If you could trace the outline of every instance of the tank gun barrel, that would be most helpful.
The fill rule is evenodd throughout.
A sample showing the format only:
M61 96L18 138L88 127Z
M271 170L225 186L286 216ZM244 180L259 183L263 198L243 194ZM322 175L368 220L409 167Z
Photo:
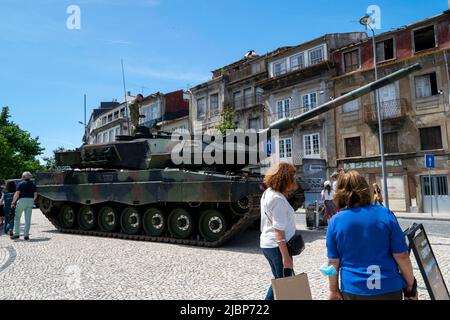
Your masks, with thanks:
M279 130L281 131L286 130L299 123L302 123L311 119L321 114L325 113L349 102L359 98L373 91L377 90L397 81L402 78L406 77L412 73L421 69L421 65L417 63L401 69L376 81L370 83L346 94L341 96L307 112L297 116L288 118L281 119L275 122L265 129L260 132L261 133L272 130Z

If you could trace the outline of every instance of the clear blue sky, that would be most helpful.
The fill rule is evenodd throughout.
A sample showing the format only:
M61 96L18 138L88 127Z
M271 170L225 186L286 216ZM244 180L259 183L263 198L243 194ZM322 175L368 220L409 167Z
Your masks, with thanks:
M13 120L34 136L39 136L48 156L58 146L73 148L80 145L83 128L77 121L83 120L83 93L88 95L88 111L99 105L100 101L122 100L123 94L120 59L124 58L128 88L133 93L140 92L143 85L145 94L158 91L167 92L196 85L209 78L211 71L241 58L248 50L253 49L261 54L281 46L298 44L327 33L355 31L364 31L357 21L371 4L377 4L382 9L382 32L441 13L447 8L447 0L339 0L316 0L312 1L294 0L98 0L0 0L0 106L10 105ZM77 4L81 10L81 30L66 29L67 6Z

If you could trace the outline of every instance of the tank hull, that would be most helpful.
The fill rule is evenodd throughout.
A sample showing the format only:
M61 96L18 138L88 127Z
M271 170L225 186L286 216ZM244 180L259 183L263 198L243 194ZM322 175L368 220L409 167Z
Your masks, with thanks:
M36 180L40 201L40 209L59 231L67 233L148 241L172 243L211 247L221 246L254 223L260 216L259 206L262 180L261 176L238 176L172 169L138 171L73 171L39 173ZM131 234L121 223L127 213L133 212L137 222L144 226L144 216L151 210L160 212L166 225L175 225L173 228L179 228L178 232L166 227L164 232L156 236L141 226L138 231ZM176 225L179 221L170 221L181 217L177 212L185 212L184 216L193 227L190 233L184 235L183 228ZM108 211L105 207L109 209L116 225L110 229L102 227L102 212ZM80 221L84 209L92 211L93 228L86 228ZM68 212L72 217L70 221L65 218Z

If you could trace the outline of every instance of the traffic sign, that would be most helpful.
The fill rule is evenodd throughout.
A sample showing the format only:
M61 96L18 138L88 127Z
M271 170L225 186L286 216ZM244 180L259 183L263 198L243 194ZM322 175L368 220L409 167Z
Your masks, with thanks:
M428 154L426 155L425 156L425 160L426 168L429 169L434 169L435 167L435 156L433 155Z
M273 147L272 139L268 139L267 141L266 148L266 152L269 157L272 153L272 145Z

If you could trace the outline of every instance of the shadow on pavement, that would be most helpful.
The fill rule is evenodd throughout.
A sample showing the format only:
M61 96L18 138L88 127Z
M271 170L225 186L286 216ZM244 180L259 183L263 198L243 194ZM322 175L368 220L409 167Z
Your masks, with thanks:
M248 229L250 230L245 231L220 248L218 248L215 250L247 253L256 254L261 254L260 243L260 232L257 230ZM305 242L306 246L308 246L308 243L312 243L316 241L325 239L326 235L325 231L298 230L297 233L301 234Z

